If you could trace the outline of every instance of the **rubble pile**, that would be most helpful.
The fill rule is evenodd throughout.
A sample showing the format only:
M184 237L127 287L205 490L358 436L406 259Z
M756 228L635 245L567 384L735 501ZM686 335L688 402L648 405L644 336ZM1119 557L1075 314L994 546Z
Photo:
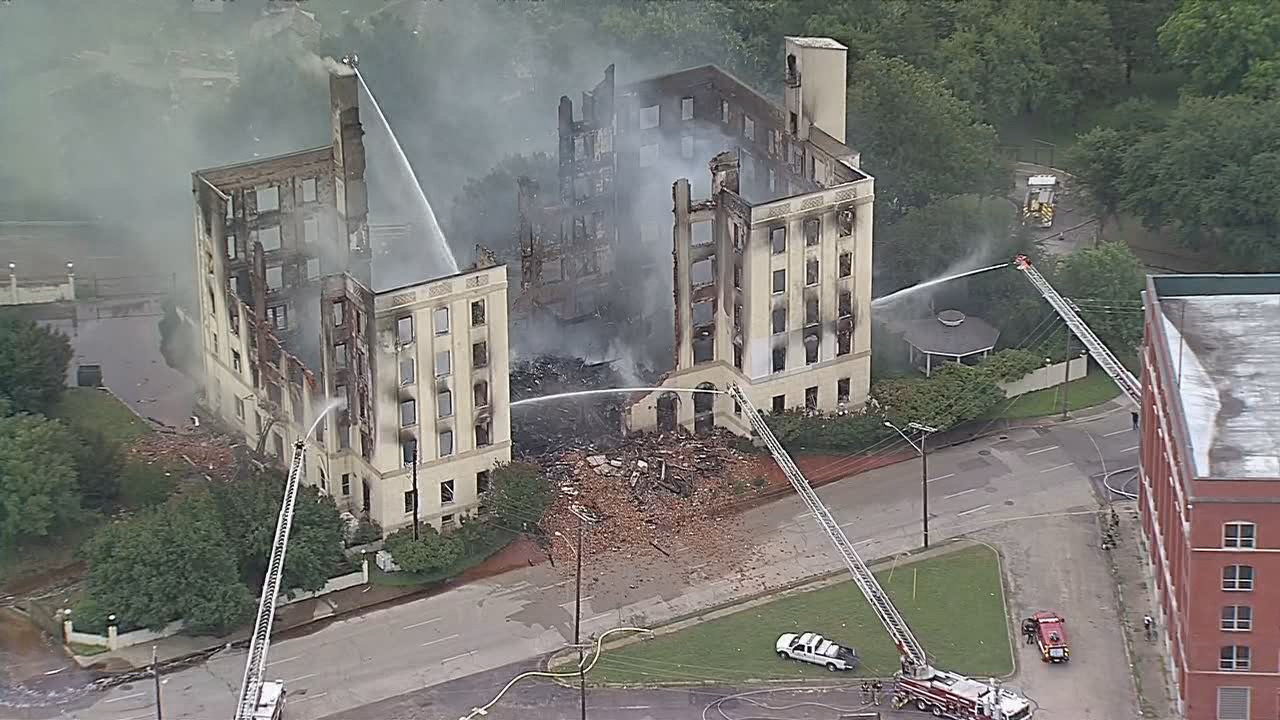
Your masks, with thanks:
M235 478L238 467L237 448L244 448L222 436L205 431L183 432L170 432L160 431L141 436L125 449L130 459L147 464L161 463L167 466L181 468L190 468L191 473L203 475L215 480L229 481Z
M561 399L517 408L512 414L512 436L515 454L522 458L536 458L571 447L590 445L609 448L621 439L622 410L627 396L620 393ZM622 380L609 362L587 363L578 358L544 355L513 364L510 371L510 394L513 401L575 391L604 389L622 386Z
M615 552L694 556L706 555L737 541L732 530L735 521L731 515L720 516L719 510L743 495L760 474L757 458L734 449L734 435L718 429L710 435L696 437L673 433L628 436L626 442L600 454L578 448L544 463L544 471L559 491L543 522L548 533L560 532L569 542L552 542L552 552L557 564L573 562L578 520L577 511L597 520L584 538L584 553Z

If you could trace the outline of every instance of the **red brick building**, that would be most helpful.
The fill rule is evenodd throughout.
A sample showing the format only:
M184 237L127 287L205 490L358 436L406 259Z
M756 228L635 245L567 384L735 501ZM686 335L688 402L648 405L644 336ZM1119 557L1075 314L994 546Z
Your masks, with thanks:
M1280 275L1185 275L1149 277L1147 285L1141 421L1140 509L1160 610L1157 621L1187 720L1251 720L1280 718Z

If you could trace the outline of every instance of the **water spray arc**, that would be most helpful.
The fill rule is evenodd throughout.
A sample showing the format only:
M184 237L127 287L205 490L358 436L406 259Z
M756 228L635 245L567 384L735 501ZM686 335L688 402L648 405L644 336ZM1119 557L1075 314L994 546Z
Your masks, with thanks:
M873 299L872 306L874 307L886 304L919 290L953 280L1002 268L1007 267L1011 264L1007 262L982 268L971 270L924 282L902 289L881 297Z
M726 391L711 389L668 387L633 387L598 389L568 392L518 400L510 403L510 407L514 407L548 401L578 397L582 397L606 394L658 391L667 391L681 393L729 394Z
M361 87L369 99L382 127L386 131L399 162L400 168L406 176L427 228L438 254L446 266L444 274L454 274L460 271L457 260L449 246L432 207L423 190L417 176L408 160L396 135L384 114L376 98L371 91L358 67L358 59L352 56L343 59L353 70Z

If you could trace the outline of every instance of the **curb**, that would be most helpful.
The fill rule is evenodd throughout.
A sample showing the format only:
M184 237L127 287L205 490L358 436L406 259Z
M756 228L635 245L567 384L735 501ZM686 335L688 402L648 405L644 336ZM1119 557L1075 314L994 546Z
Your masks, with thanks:
M654 637L679 631L691 626L745 609L766 599L776 599L780 596L813 585L813 590L848 580L844 578L830 582L848 573L846 567L796 580L771 589L759 591L744 597L671 618L652 627ZM874 572L898 561L905 555L908 563L958 551L967 547L980 546L991 548L989 544L962 536L949 539L926 550L918 549L909 552L877 558L866 563L869 569ZM716 681L672 681L649 683L594 683L590 687L619 689L632 688L689 687L717 686L724 684ZM790 679L747 679L742 683L787 685L796 684L816 684L835 686L851 682L847 680L822 681L809 678ZM570 661L577 648L567 647L545 655L542 670L555 673L552 668ZM635 635L606 643L601 648L601 652L645 641L646 636ZM1013 670L1000 678L1005 679L1016 676L1018 669L1017 657L1012 648L1012 635L1008 626L1008 606L1005 602L1006 630L1010 637L1010 654ZM571 681L579 676L575 674L550 678L554 683L570 689L578 687ZM999 568L1002 591L1005 583L1002 557L998 550L994 550ZM858 681L877 678L858 676ZM881 676L881 680L892 681Z

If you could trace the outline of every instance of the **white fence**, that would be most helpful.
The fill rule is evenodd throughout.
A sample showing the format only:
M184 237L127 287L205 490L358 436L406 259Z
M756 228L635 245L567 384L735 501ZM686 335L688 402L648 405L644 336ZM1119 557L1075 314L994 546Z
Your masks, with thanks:
M64 277L19 281L17 275L10 272L7 292L0 292L0 305L18 305L41 304L75 300L75 275L70 273Z
M1018 381L1005 382L1000 384L1007 397L1014 397L1034 391L1048 389L1062 385L1064 378L1064 374L1068 371L1064 367L1065 363L1061 362L1036 369ZM1069 379L1073 381L1086 377L1088 364L1087 356L1070 359Z
M62 613L63 617L63 643L104 648L112 650L144 644L175 635L182 631L185 625L181 620L171 623L158 631L141 629L119 634L115 615L109 615L107 636L75 630L70 610L63 609ZM277 608L322 596L330 593L369 584L369 568L367 559L362 561L360 570L349 574L330 579L320 590L312 592L302 592L290 597L281 596L276 603Z

